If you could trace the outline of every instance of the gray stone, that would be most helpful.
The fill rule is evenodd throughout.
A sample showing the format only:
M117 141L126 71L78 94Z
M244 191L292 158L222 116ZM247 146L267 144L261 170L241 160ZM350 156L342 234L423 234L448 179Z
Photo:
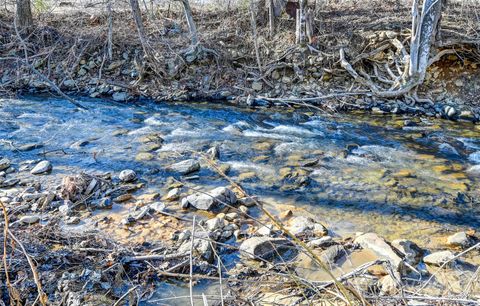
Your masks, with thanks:
M9 159L5 158L1 159L0 160L0 171L3 170L4 170L10 167L11 163L11 161Z
M225 223L226 222L222 219L217 217L208 220L205 222L206 228L209 232L211 232L222 229L224 227Z
M200 165L199 162L193 159L189 159L173 164L166 168L169 171L177 172L183 175L185 175L191 173L200 169Z
M320 257L320 258L322 262L327 264L334 265L338 259L347 254L343 246L339 245L334 245L329 247L325 250L321 252Z
M470 240L466 233L464 232L459 232L452 235L447 238L447 243L449 246L458 247L465 247L469 245L470 244Z
M43 144L35 143L31 143L29 144L25 144L20 146L15 149L23 152L30 151L44 147L43 146Z
M296 236L309 235L319 236L323 236L327 234L328 230L324 226L319 223L315 222L312 218L310 218L303 216L298 216L290 219L286 228L290 231L290 233Z
M170 190L164 198L164 200L169 201L174 201L179 199L180 193L180 189L178 188L174 188Z
M440 266L454 259L454 254L450 251L439 251L441 252L436 252L428 255L423 258L423 261L427 264L431 265Z
M295 246L288 240L284 238L258 237L253 237L244 241L240 246L239 250L241 255L251 259L262 259L267 260L272 258L279 254L282 256L287 252L291 250L295 250Z
M253 82L252 85L252 89L256 91L261 91L263 87L263 84L260 82Z
M51 171L52 170L52 166L50 162L45 160L40 162L29 172L32 174L37 175L46 173Z
M194 237L194 245L193 249L194 251L194 255L197 254L209 262L212 262L214 258L214 251L212 247L213 243L210 238L207 232L195 232ZM178 249L178 253L182 254L183 253L189 253L191 248L191 240L186 240Z
M419 260L421 259L422 251L414 242L404 239L396 239L391 242L391 245L400 253L405 256L405 261L411 265L415 265L418 264Z
M393 266L397 271L401 270L403 266L402 260L386 242L385 240L374 233L366 233L356 238L354 242L360 245L362 248L371 250L374 253L381 258L387 259Z
M312 247L324 247L328 246L333 243L333 238L330 236L325 236L308 242L307 245L307 246Z
M20 218L18 222L22 224L32 224L37 223L40 219L40 217L35 215L31 215L33 216L24 216Z
M123 102L128 100L128 94L125 92L116 92L112 95L112 99L117 102Z
M150 203L149 208L152 210L158 213L161 213L165 211L166 209L166 205L164 203L160 202L156 202L151 204Z
M206 194L202 193L198 193L190 195L185 200L192 206L198 209L203 210L211 210L214 206L218 205L219 206L223 204L232 205L236 204L237 200L235 193L229 189L224 187L219 187L214 189ZM183 199L182 204L183 206Z
M119 175L119 178L122 182L126 183L131 182L135 180L136 180L137 176L136 172L130 169L126 169L126 170L121 171Z

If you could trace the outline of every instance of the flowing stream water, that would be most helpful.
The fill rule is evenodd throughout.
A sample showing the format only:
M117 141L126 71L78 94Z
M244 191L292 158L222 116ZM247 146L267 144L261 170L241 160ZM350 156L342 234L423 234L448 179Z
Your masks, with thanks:
M313 215L330 229L342 235L362 231L373 231L389 239L402 238L410 239L425 247L435 247L436 239L453 230L480 229L479 207L480 147L480 128L470 123L428 119L408 119L401 116L389 116L366 114L319 114L307 109L250 109L207 103L185 104L163 104L147 102L127 105L98 100L84 100L87 111L77 110L63 100L36 97L19 99L0 99L0 156L7 157L18 163L22 161L47 159L53 163L53 172L40 180L60 182L62 176L82 172L108 171L115 175L123 169L134 169L152 192L164 193L167 180L172 174L165 171L166 166L191 157L215 145L219 146L221 163L230 169L228 176L241 183L249 193L260 197L272 211L278 213L286 209L301 210ZM207 189L229 184L204 165L201 170L188 178L189 183ZM160 148L145 147L140 138L159 133L165 141ZM114 209L103 213L122 216L128 208L116 203ZM43 147L24 152L16 150L27 144L35 144Z

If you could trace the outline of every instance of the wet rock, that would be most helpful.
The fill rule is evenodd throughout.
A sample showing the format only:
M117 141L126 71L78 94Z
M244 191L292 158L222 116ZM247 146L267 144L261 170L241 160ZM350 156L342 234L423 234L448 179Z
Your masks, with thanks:
M323 236L327 234L328 230L321 224L316 222L311 218L303 216L298 216L290 219L286 228L295 236Z
M260 237L253 237L244 241L240 246L239 250L241 255L251 259L256 259L260 258L266 260L271 259L279 254L283 257L286 252L295 250L294 246L289 240L282 238Z
M248 207L247 207L243 205L242 205L238 207L239 212L244 215L248 215Z
M178 200L181 192L179 188L173 188L164 196L164 200L169 201L174 201Z
M210 232L211 232L222 229L224 227L225 223L225 221L221 218L216 217L208 220L205 223L206 229Z
M454 254L450 251L439 251L441 252L436 252L428 255L423 258L423 261L427 264L431 265L440 266L454 259Z
M4 170L10 167L11 163L11 161L9 159L5 158L1 159L0 160L0 171L3 170Z
M238 199L238 203L241 205L248 207L252 207L256 205L255 201L258 199L255 197L246 197Z
M112 200L116 203L121 203L126 202L132 199L134 197L130 194L128 193L126 194L125 194L118 196Z
M262 226L255 232L259 235L264 236L271 236L272 234L273 225L269 224L267 225Z
M307 243L307 246L312 247L325 247L331 245L333 242L333 238L330 236L325 236L318 239L315 239Z
M239 214L235 212L231 212L233 213L227 213L225 216L225 218L226 220L231 222L236 220L237 218L238 220Z
M237 200L235 193L229 189L225 187L218 187L207 193L209 194L199 193L193 194L186 197L186 202L190 205L198 209L203 210L211 210L216 205L220 206L224 203L228 205L232 205L236 204ZM182 199L182 206L184 204Z
M447 238L447 243L449 246L456 247L466 247L470 244L470 240L468 236L465 232L459 232L452 235Z
M138 161L150 161L154 159L155 157L156 156L151 153L147 152L140 152L135 156L135 160Z
M334 265L338 259L339 259L343 256L348 254L347 253L343 246L339 245L334 245L329 247L325 250L321 252L320 257L320 258L322 262L327 264Z
M193 159L188 159L190 160L185 160L171 165L166 169L169 171L177 172L183 175L185 175L199 170L200 166L199 162Z
M400 288L400 284L399 282L400 278L400 274L398 272L394 272L396 273L395 278L390 275L387 275L383 277L379 280L379 286L381 294L382 295L393 295L397 294ZM398 280L394 279L397 278Z
M447 118L453 118L456 114L457 112L455 108L451 106L448 106L448 105L444 107L444 113Z
M11 179L9 179L2 182L0 180L0 187L3 188L7 188L12 187L19 183L20 181L19 179L13 178Z
M211 159L215 160L219 158L220 157L220 153L219 146L216 145L212 147L207 151L207 153Z
M32 224L37 223L40 219L40 217L35 215L31 215L33 216L24 216L20 218L18 222L22 224Z
M80 223L80 221L81 221L79 217L70 217L65 220L65 224L70 225L74 225Z
M30 151L41 148L44 146L41 144L35 143L31 143L29 144L25 144L20 146L15 149L22 152L24 152Z
M52 170L52 166L50 162L45 160L40 162L29 172L32 174L37 175L46 173L51 171Z
M109 197L105 197L96 202L96 207L100 209L110 209L113 205L112 199Z
M211 244L211 240L207 232L195 232L194 237L194 245L193 249L194 251L194 255L196 254L200 256L209 262L212 262L214 258L214 251L212 247L213 241ZM178 249L178 253L189 253L191 248L191 241L187 239Z
M402 259L395 253L391 246L387 244L385 240L374 233L367 233L362 235L361 235L354 240L355 243L359 244L362 248L371 250L374 253L381 258L387 259L398 272L403 267L402 263Z
M165 203L160 202L156 202L151 204L150 203L149 208L152 210L158 213L161 213L165 211L166 210L166 206Z
M423 252L414 242L404 239L396 239L391 242L391 245L402 254L405 256L405 261L411 265L416 265L419 261Z
M121 171L119 175L119 178L122 182L126 183L131 182L135 180L136 180L137 176L136 172L132 170L128 169Z
M127 101L129 97L127 93L125 92L116 92L112 95L112 99L117 102L123 102Z

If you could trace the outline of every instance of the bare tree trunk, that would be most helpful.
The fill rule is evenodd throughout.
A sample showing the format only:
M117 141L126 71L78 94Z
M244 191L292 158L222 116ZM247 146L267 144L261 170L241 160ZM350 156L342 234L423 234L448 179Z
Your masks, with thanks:
M107 6L108 20L108 32L107 37L108 35L107 49L108 59L111 61L113 58L113 23L112 4L112 0L108 0Z
M414 0L412 7L412 33L410 50L409 77L416 79L420 84L424 80L430 57L430 50L434 39L435 39L442 11L442 0L424 0L421 13L419 15L419 0Z
M141 15L141 13L139 5L138 0L130 0L130 4L132 13L136 26L140 41L142 45L145 55L148 55L147 41L144 27Z
M198 45L199 41L198 37L198 33L196 27L193 17L192 11L188 0L179 0L181 1L184 8L185 16L186 17L190 35L191 39L191 45L194 46Z
M16 20L17 26L21 31L25 32L29 32L29 31L33 25L33 20L30 0L16 0Z
M274 36L275 24L274 4L274 0L269 0L269 8L268 6L269 12L269 27L270 37L272 37Z
M251 24L253 34L254 44L254 45L256 56L257 63L260 73L264 72L263 71L260 55L258 42L257 33L255 10L253 0L250 0L250 4Z

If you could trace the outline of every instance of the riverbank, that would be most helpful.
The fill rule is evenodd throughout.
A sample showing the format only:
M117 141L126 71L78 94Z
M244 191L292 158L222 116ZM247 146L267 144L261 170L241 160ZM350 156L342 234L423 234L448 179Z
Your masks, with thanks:
M175 10L159 10L156 16L144 16L150 47L155 52L154 61L144 56L129 12L121 9L112 12L113 43L110 56L108 50L109 31L106 24L110 17L105 11L93 15L71 11L44 15L26 42L28 57L25 63L25 45L16 37L11 16L4 13L0 16L3 32L0 59L1 89L5 95L22 92L33 93L59 93L54 83L66 94L74 96L81 95L97 98L110 98L120 103L145 98L157 101L216 101L256 107L285 106L305 106L326 111L366 110L374 113L405 114L477 122L479 118L478 98L479 94L478 54L475 43L451 43L466 40L456 34L467 28L466 37L475 32L468 19L474 8L467 14L463 5L453 5L447 9L443 22L442 39L438 44L448 44L437 49L449 51L430 67L425 82L417 91L417 96L402 96L386 99L376 97L356 83L339 64L339 47L343 48L352 63L357 63L357 68L373 74L372 63L389 62L398 51L391 40L407 41L411 10L406 6L384 2L380 7L374 3L364 4L375 6L376 18L370 20L363 7L351 7L333 6L319 12L321 30L312 45L295 45L290 32L294 20L280 18L276 35L270 38L267 30L260 26L256 38L260 45L260 69L254 51L254 38L251 34L248 11L238 8L228 12L207 10L202 13L202 19L197 21L203 47L213 51L188 56L189 36L181 20L182 12ZM385 71L375 71L373 78L387 83Z
M261 114L252 109L193 103L177 104L140 103L136 105L95 100L78 101L89 108L82 112L62 100L38 98L27 100L0 100L2 122L6 123L0 130L1 201L5 203L10 232L7 247L7 264L12 290L5 285L3 298L6 302L18 296L22 304L32 304L38 295L38 283L51 303L90 305L121 305L139 301L146 304L184 305L190 301L190 280L196 304L203 304L203 293L208 301L236 305L314 304L326 301L345 303L345 295L357 305L363 299L377 305L397 304L398 299L446 304L478 302L479 230L478 215L478 142L480 130L463 128L471 124L444 120L426 121L382 116L356 115L341 117L318 116L306 110L293 112L266 109ZM17 241L22 243L38 276L37 285L32 282L32 268ZM330 271L351 293L345 294L333 283Z

